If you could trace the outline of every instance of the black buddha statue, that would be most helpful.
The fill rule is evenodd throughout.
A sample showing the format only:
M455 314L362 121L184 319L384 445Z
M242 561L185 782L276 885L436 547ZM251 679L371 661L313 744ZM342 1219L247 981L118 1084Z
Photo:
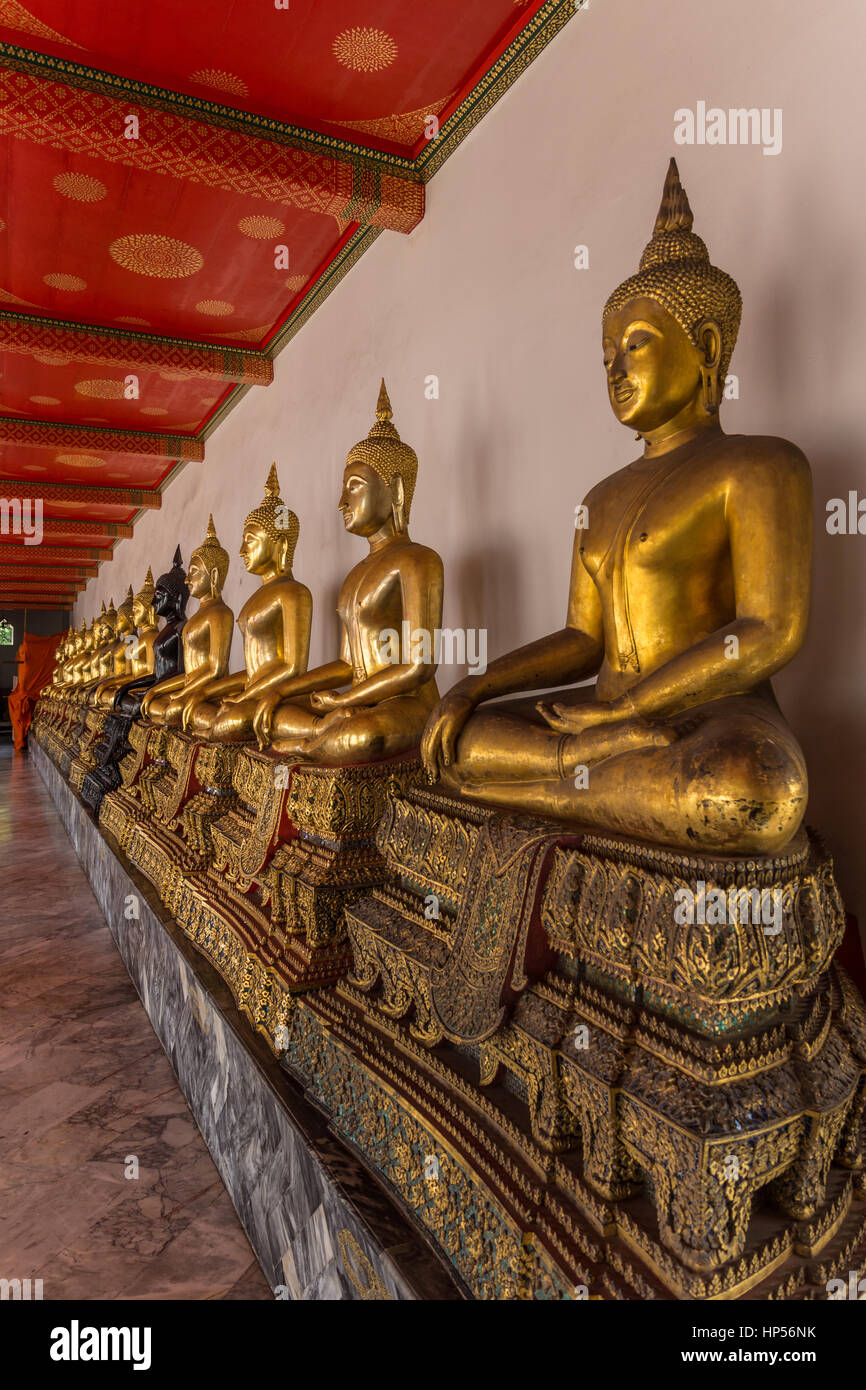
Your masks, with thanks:
M165 619L165 624L153 644L153 673L129 682L120 689L115 697L114 708L117 712L138 718L142 700L147 690L157 683L171 676L184 674L184 661L181 635L186 619L186 610L189 594L179 545L175 552L171 570L158 578L154 588L154 610L157 616Z

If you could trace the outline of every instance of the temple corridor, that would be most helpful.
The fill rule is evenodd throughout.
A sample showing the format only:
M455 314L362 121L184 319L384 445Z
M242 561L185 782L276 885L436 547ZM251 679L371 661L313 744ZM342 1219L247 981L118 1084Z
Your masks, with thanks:
M44 1299L268 1299L271 1295L227 1194L118 953L64 828L29 757L0 745L0 1188L0 1278L42 1279ZM138 1178L124 1176L132 1155L138 1160Z

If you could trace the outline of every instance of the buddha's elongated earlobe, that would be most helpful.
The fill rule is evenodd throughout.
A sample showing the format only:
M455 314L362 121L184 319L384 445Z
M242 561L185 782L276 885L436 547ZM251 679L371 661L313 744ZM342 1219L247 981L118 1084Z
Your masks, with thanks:
M391 484L392 494L392 515L396 531L404 534L406 530L405 511L405 490L402 476L398 472L394 477Z
M721 357L721 335L718 325L712 320L706 319L697 327L696 336L703 354L700 370L702 401L704 408L709 415L718 415L721 399L720 361Z

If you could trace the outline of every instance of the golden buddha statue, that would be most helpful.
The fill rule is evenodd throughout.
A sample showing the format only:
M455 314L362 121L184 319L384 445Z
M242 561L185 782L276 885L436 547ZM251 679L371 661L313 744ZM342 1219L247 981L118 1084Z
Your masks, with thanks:
M347 531L367 539L370 553L349 573L340 590L337 609L343 625L342 653L336 660L278 683L259 703L253 726L261 749L271 745L278 753L306 761L343 764L378 761L416 747L427 717L438 699L432 638L442 622L443 568L439 554L410 540L407 527L417 473L417 455L399 438L383 379L374 423L367 438L356 444L347 457L339 506ZM427 634L429 652L403 652L401 662L391 662L383 652L382 634L406 632Z
M134 618L135 598L130 584L125 600L118 606L115 624L115 639L110 648L106 660L107 672L90 695L90 702L102 708L111 709L117 689L133 674L130 653L136 630Z
M71 670L71 699L77 703L81 688L89 677L89 671L98 640L100 629L100 615L93 619L90 624L82 625L81 642ZM104 613L104 602L102 608Z
M87 675L81 690L81 697L84 703L92 703L95 691L103 680L107 679L112 672L116 632L117 614L111 597L107 609L104 604L99 620L94 650L87 671Z
M672 160L659 213L638 272L611 294L603 315L603 353L610 402L616 418L643 439L643 455L592 489L585 501L587 522L575 537L566 627L494 661L484 674L464 679L439 703L426 728L422 751L428 771L467 796L662 845L715 854L773 854L786 846L801 824L808 795L804 756L778 708L769 680L799 649L806 630L810 587L811 489L808 461L796 446L777 438L724 434L718 417L723 385L739 327L742 300L734 280L710 263L706 245L692 230L692 213ZM499 696L586 681L595 675L596 685L536 703L529 700L478 711L479 704Z
M141 703L140 717L158 726L179 727L186 702L211 681L225 673L228 664L234 615L220 597L229 566L229 556L219 542L210 516L205 540L192 554L186 576L186 585L191 595L199 600L198 613L185 621L181 629L183 657L181 672L157 682L146 693Z
M155 591L152 570L149 565L142 588L133 598L132 611L133 630L138 634L130 644L127 657L128 672L115 686L111 694L111 706L117 709L117 699L132 683L151 677L154 670L154 644L159 634L154 604ZM107 701L110 692L106 689L105 696Z
M275 463L266 482L264 499L245 519L240 555L248 572L260 576L262 586L244 603L236 622L243 635L245 670L209 681L184 705L182 729L215 742L236 742L253 738L253 719L260 700L284 680L306 672L308 662L313 599L307 587L293 578L292 565L299 532L298 517L282 503Z

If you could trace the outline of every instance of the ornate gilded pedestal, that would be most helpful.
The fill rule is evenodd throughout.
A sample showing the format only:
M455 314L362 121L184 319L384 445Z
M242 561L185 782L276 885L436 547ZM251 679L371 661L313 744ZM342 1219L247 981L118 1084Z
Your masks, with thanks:
M132 722L129 728L128 739L131 750L120 762L121 787L103 798L99 812L99 824L115 837L122 851L127 852L133 828L138 821L146 817L154 809L150 785L167 770L165 730L152 728L140 722Z
M273 1035L285 1017L285 1002L290 994L323 985L344 975L350 962L343 917L344 907L363 891L382 881L384 866L375 844L375 831L390 789L400 791L422 780L420 762L412 756L347 767L300 766L292 767L244 746L237 750L232 777L236 801L210 828L213 858L209 866L176 875L171 884L170 908L185 931L213 960L256 1026Z
M348 982L296 1001L287 1018L286 1063L330 1109L334 1123L399 1191L480 1297L827 1297L826 1280L866 1262L863 1126L866 1014L851 980L831 961L845 923L828 853L815 837L802 832L783 855L764 859L697 858L566 829L419 789L391 800L377 839L389 880L346 908L355 966Z

